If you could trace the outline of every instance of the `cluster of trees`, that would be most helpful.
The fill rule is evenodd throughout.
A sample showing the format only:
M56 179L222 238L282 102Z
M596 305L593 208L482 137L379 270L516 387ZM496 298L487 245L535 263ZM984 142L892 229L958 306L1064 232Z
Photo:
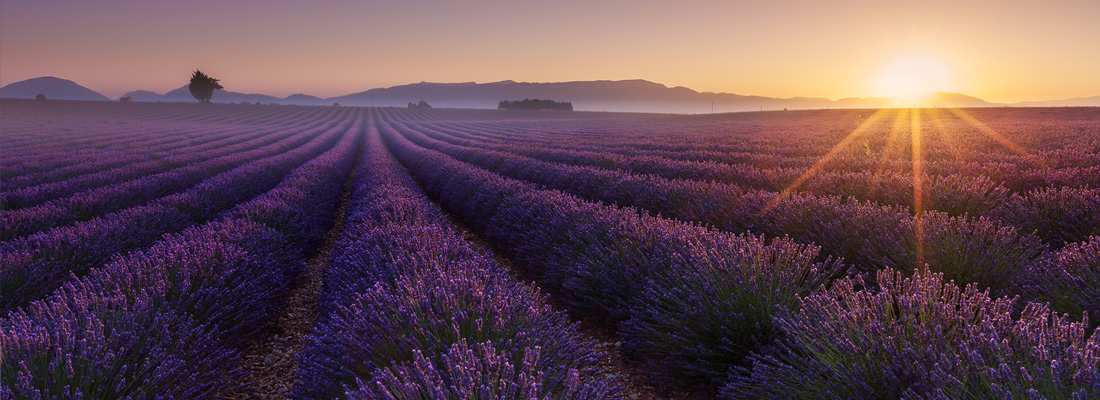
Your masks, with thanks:
M498 109L527 110L551 110L572 111L573 109L571 102L562 102L546 99L525 99L520 101L501 101L498 106Z
M408 108L412 109L415 108L421 108L428 109L432 108L430 104L423 100L422 100L417 103L408 102Z

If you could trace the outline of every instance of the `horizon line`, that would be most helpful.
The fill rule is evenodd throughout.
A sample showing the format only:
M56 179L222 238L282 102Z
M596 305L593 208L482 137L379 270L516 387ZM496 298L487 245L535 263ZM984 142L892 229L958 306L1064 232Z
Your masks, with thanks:
M672 86L664 83L641 78L631 78L627 79L600 79L556 81L518 81L511 79L497 80L481 82L475 81L447 82L423 81L385 86L379 86L338 95L325 97L303 92L296 92L281 96L258 91L237 91L229 89L223 90L244 95L261 95L284 99L291 96L302 95L315 97L326 100L353 95L373 90L385 89L422 84L457 85L465 84L484 85L499 83L532 84L555 84L601 82L644 82L659 85L669 89L686 89L701 95L731 95L747 97L759 97L776 100L815 99L823 99L833 102L851 99L859 100L876 99L891 99L895 100L903 96L876 95L866 96L859 96L855 95L835 98L820 96L799 95L788 97L780 97L757 94L744 94L732 92L714 91L702 91L682 85ZM963 92L939 90L921 92L919 96L926 96L932 94L956 94L971 97L997 106L1021 103L1034 103L1083 99L1087 99L1100 96L1100 94L1060 98L1018 100L1014 101L1000 101L990 100ZM42 78L51 78L69 81L86 88L113 100L137 91L145 91L154 93L159 96L163 96L170 92L187 86L187 84L169 89L162 92L148 89L135 89L126 91L116 96L107 95L102 91L94 89L74 80L53 75L44 75L5 83L0 82L0 88L30 80Z

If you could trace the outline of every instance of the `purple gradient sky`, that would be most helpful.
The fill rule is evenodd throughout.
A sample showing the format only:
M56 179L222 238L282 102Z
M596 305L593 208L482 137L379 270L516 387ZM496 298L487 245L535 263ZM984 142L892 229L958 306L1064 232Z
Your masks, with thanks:
M423 81L450 82L609 80L642 79L700 90L782 97L813 96L832 98L879 95L876 80L893 61L915 54L939 61L951 70L956 85L946 88L995 101L1039 100L1100 95L1100 0L861 1L593 1L285 1L171 1L3 0L0 4L0 85L48 74L69 79L113 97L137 88L163 92L182 86L196 67L222 80L228 90L283 96L299 92L328 97L379 87Z

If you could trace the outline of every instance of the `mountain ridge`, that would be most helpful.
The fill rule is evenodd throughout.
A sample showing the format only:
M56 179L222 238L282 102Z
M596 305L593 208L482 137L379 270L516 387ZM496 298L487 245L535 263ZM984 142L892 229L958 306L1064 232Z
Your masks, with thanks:
M341 96L323 98L306 94L293 94L284 98L258 93L243 93L224 90L215 91L211 101L219 103L250 103L312 105L326 105L337 103L344 105L404 107L408 102L426 101L437 108L496 108L499 101L538 98L572 102L575 110L675 113L700 113L792 109L869 108L906 106L889 97L849 97L832 100L827 98L802 96L782 98L721 92L701 92L682 86L670 86L642 79L554 82L519 82L511 80L484 83L468 82L445 83L424 81L415 83L370 89ZM0 89L0 97L32 98L41 92L51 99L110 100L104 96L74 82L54 77L40 77L10 84ZM1082 97L1070 99L1008 103L994 103L961 93L937 92L915 104L922 107L1067 106L1100 106L1100 96ZM186 85L161 94L146 89L125 93L134 101L194 102Z
M43 76L13 83L0 88L0 97L34 99L38 94L42 94L48 99L73 100L110 100L107 96L101 94L70 80L49 76Z

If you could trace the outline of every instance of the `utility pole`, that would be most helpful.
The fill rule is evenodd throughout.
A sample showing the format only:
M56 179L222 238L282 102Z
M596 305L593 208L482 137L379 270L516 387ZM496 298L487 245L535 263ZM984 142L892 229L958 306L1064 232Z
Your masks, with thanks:
M711 114L715 113L714 112L714 104L712 101L711 106Z

